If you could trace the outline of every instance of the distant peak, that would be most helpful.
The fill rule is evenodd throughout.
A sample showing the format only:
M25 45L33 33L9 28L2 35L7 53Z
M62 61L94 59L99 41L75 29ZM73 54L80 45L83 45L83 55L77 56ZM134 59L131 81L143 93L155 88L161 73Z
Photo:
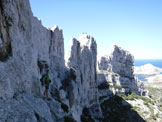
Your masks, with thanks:
M122 52L126 55L131 55L131 53L129 51L125 50L117 45L113 45L113 49L112 53L121 52Z
M115 50L119 51L124 50L122 48L116 45L113 45L113 51L117 51Z
M112 46L115 48L121 48L115 44L115 45Z
M135 67L135 74L158 74L162 72L162 69L155 66L151 64L146 64L144 65Z
M150 64L146 64L142 66L151 67L156 67L154 65Z
M73 36L71 40L78 40L74 37Z
M153 65L148 63L149 64L145 64L139 67L150 69L155 68L159 68Z
M57 29L59 29L58 25L55 25L51 28L49 28L53 31Z
M84 38L82 39L88 38L89 39L93 36L91 36L86 33L82 33L80 36L80 39Z

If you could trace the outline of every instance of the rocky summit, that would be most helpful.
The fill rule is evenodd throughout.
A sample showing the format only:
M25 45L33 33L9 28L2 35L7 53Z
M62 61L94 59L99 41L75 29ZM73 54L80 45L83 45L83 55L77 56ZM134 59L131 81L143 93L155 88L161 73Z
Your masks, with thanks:
M143 85L140 81L135 78L134 73L133 64L134 60L132 55L128 52L115 45L111 57L102 57L97 66L97 45L93 36L83 33L79 39L73 38L70 43L69 53L67 62L65 65L64 50L64 43L63 30L56 26L50 29L43 27L40 20L33 16L30 6L29 0L1 0L0 3L0 121L5 122L114 122L118 121L129 122L145 122L144 117L139 115L137 111L132 108L131 101L127 102L125 98L130 97L122 95L129 95L133 92L139 95L147 95ZM45 86L40 82L42 77L48 70L51 81L48 92L49 97L44 97Z
M118 85L120 87L124 88L125 95L131 92L134 92L139 95L145 95L147 94L147 90L144 87L143 83L136 78L134 74L134 58L129 52L124 50L116 45L114 45L112 53L109 57L101 57L101 58L98 63L98 67L99 71L107 71L107 72L109 76L110 72L116 73L116 77L117 76L119 77L117 81L114 80L113 83L114 85Z

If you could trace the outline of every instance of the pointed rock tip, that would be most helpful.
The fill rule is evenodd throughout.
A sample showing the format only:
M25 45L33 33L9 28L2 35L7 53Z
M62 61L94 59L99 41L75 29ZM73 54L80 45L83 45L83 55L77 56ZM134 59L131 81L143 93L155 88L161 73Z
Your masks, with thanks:
M58 29L58 30L62 31L62 29L59 29L58 25L54 25L51 29L50 27L50 30L54 31Z
M94 38L92 36L86 33L82 33L79 38L79 39L83 39L88 38L86 39Z
M90 46L92 44L96 44L96 42L94 38L95 37L93 37L90 35L86 33L82 33L79 38L79 40L78 40L81 45L86 46L84 45L88 46L89 45Z
M79 42L82 42L84 40L90 40L96 42L93 36L90 35L86 33L82 33L79 38Z
M113 49L122 49L122 48L115 44L113 45Z
M155 68L155 66L149 63L148 64L144 64L143 67Z
M71 40L78 40L74 37L73 36Z
M73 44L78 42L78 40L76 38L72 37L70 41L70 45L72 46Z
M69 44L69 48L70 47L74 45L78 45L76 44L79 43L77 39L73 37L72 37Z
M130 52L126 50L121 47L117 46L119 45L114 44L113 47L113 51L117 50L127 52L125 53L130 54Z

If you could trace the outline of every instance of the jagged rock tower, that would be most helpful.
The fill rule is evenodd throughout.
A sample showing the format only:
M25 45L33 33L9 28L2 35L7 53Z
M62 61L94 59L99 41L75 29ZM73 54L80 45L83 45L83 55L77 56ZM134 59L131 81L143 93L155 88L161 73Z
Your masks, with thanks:
M75 115L77 112L78 116L82 111L82 108L88 105L95 103L97 103L97 91L96 87L97 83L97 75L96 71L97 57L97 47L96 42L92 36L86 34L82 34L78 40L74 38L71 40L71 44L69 53L68 66L74 68L76 72L76 80L77 84L74 86L76 90L74 92L74 97L75 101L74 103L74 107L78 107L78 111L76 112L75 110ZM76 108L73 109L77 110ZM79 111L81 112L78 112Z
M134 74L134 58L129 52L124 50L116 45L114 45L112 53L109 57L101 57L101 58L98 64L98 69L101 70L111 71L112 72L117 73L117 75L119 78L118 85L119 85L124 88L126 94L131 93L129 92L134 92L139 95L146 95L147 93L147 92L144 87L143 83L136 78Z

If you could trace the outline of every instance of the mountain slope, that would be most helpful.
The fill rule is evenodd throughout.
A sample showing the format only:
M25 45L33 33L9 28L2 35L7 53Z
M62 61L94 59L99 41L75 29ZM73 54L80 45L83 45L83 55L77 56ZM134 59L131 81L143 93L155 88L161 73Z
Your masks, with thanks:
M135 70L135 74L145 74L149 75L160 74L162 71L162 69L154 66L151 64L146 64L142 66L135 67L134 72Z

